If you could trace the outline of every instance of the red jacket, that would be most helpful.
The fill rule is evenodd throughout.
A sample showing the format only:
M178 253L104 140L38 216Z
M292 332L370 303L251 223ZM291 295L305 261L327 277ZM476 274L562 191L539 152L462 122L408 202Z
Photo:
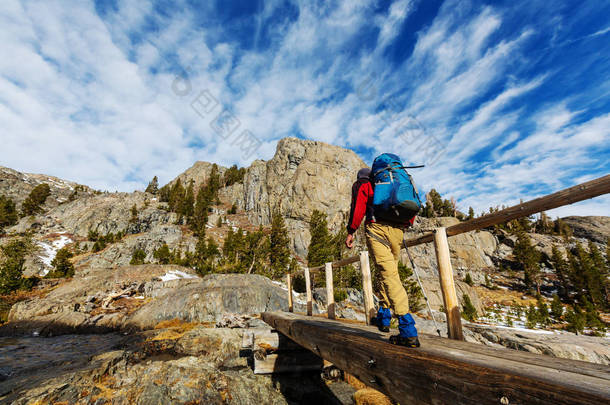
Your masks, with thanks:
M350 215L347 228L349 234L353 234L359 227L363 218L366 214L366 222L370 222L374 221L372 204L373 200L373 187L369 180L365 178L360 178L352 185L352 198L350 211Z
M353 234L357 230L361 223L363 218L366 216L366 223L372 222L376 222L373 209L373 199L374 189L370 181L365 178L360 178L352 185L352 197L350 210L350 214L347 226L347 230L349 234ZM398 225L396 226L402 226L407 227L413 224L415 217L414 215L407 223Z

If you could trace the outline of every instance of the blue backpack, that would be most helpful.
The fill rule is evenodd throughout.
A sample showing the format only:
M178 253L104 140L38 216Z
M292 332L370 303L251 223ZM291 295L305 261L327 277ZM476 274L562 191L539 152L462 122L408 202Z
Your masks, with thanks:
M424 166L403 166L401 159L396 155L388 153L384 153L375 158L372 166L370 178L374 188L373 203L373 211L376 220L383 220L395 223L405 223L418 213L422 205L416 188L410 175L406 170L408 168L416 168Z

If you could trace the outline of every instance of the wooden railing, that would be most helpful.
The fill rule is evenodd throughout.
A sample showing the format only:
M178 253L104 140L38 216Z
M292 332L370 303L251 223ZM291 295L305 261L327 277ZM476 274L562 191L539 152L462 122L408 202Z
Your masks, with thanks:
M526 202L445 228L441 227L437 228L432 232L405 241L405 246L409 247L430 242L434 243L439 273L440 282L447 319L449 338L463 340L460 311L454 282L447 237L471 231L478 230L543 211L548 210L610 193L610 174L602 177ZM375 313L368 251L363 251L357 255L320 266L304 269L307 303L307 315L312 316L312 304L311 275L324 270L326 275L327 305L328 318L335 319L335 309L333 285L333 270L359 261L361 270L366 321L367 326ZM289 312L293 312L292 281L292 274L287 274Z

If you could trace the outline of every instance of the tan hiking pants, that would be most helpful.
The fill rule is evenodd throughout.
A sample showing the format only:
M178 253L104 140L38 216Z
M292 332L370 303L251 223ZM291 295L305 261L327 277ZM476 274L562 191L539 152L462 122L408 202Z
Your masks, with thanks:
M399 255L403 238L403 229L389 225L377 223L370 223L366 225L367 240L367 244L376 266L380 279L378 283L381 303L382 307L391 308L396 316L407 314L409 311L408 297L400 279L398 271L398 265Z

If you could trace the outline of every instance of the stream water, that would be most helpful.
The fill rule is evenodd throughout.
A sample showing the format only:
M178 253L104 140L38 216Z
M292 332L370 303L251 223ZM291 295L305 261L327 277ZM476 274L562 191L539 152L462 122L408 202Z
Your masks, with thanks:
M124 337L118 334L81 335L66 335L54 337L0 337L0 386L5 386L13 379L27 375L48 373L52 375L58 368L64 368L86 363L90 357L113 349Z

